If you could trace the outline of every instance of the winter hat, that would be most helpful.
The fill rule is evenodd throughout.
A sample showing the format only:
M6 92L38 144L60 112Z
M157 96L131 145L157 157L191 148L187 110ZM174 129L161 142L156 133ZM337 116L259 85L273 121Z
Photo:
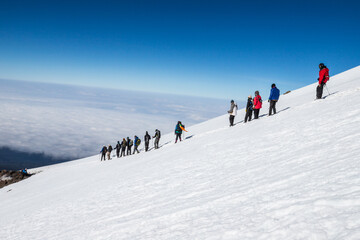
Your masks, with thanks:
M234 103L234 100L231 100L231 103Z
M323 64L325 63L320 63L319 66L320 69L326 68L327 67Z
M271 86L272 88L276 87L276 86L274 82Z
M259 95L259 91L255 91L255 95Z

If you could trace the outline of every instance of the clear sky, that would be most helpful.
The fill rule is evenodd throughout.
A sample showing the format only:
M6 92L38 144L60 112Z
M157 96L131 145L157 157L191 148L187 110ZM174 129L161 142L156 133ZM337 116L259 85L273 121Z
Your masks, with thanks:
M151 1L147 0L111 1L14 1L2 0L0 10L0 78L7 79L69 84L203 96L230 99L242 99L256 90L266 91L263 95L267 96L271 83L275 82L282 91L291 90L313 83L317 79L319 62L324 62L330 69L330 74L336 74L360 64L360 1L220 1Z

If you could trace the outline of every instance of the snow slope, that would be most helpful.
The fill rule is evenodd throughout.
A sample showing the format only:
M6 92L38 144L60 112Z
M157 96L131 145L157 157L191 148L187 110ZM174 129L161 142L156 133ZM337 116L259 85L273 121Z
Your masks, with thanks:
M333 94L322 100L314 101L316 83L282 96L277 106L278 114L270 117L265 116L245 124L241 122L232 128L228 128L228 116L224 115L189 128L186 141L174 145L173 134L163 136L159 150L104 162L100 162L98 156L32 170L42 172L24 181L0 189L0 239L204 239L360 239L360 66L331 78L328 87ZM242 121L245 112L241 109L234 122ZM260 115L267 113L268 104L264 103ZM263 99L267 99L267 93L262 93Z

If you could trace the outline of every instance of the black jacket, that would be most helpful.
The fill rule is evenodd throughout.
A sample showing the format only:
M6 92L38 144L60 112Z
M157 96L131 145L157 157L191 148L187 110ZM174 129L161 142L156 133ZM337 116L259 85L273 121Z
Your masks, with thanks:
M246 109L247 110L254 110L252 109L253 105L252 98L248 98Z
M147 133L144 137L144 141L147 142L149 142L151 138L152 137L148 134Z

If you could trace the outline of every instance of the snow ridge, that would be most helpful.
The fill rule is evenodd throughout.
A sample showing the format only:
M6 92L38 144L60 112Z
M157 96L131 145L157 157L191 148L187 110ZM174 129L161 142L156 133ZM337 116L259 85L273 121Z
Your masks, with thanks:
M32 170L42 172L22 182L0 189L0 202L3 207L0 211L0 236L5 239L299 239L360 239L360 145L358 140L360 136L360 66L330 78L328 87L331 94L323 100L314 101L316 83L281 96L277 106L278 114L270 117L265 115L258 120L242 123L245 111L241 109L235 119L236 126L228 128L228 116L224 115L188 128L185 141L175 144L173 133L163 136L161 149L101 163L98 156ZM265 103L259 115L267 113L269 104ZM263 100L268 96L262 92Z

